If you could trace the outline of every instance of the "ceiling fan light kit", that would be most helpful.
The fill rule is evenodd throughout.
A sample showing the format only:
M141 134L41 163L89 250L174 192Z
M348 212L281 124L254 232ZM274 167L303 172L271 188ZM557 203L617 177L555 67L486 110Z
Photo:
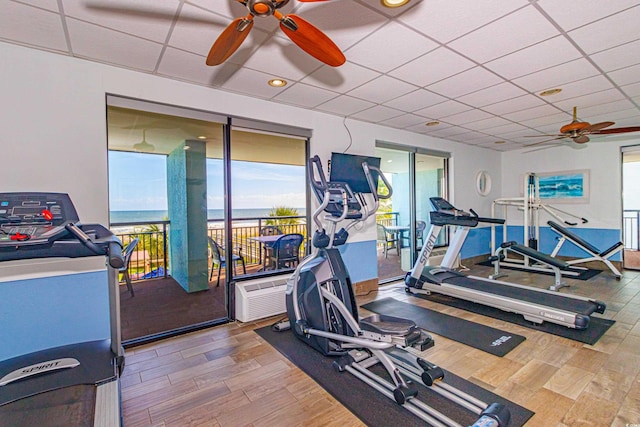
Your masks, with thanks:
M278 9L287 4L290 0L236 0L248 8L248 16L234 19L218 37L211 48L207 57L206 64L210 66L220 65L228 59L240 46L244 41L253 27L255 16L262 17L274 16L280 23L280 29L299 47L307 53L325 64L336 67L345 63L346 59L339 47L323 32L299 16L292 14L283 15ZM327 0L297 0L301 2L318 2Z
M411 0L381 0L382 5L389 8L394 8L403 6L409 2Z

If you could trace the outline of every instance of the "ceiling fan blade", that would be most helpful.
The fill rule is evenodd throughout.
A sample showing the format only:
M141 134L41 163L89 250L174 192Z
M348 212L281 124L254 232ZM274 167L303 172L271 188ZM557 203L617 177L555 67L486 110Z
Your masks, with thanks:
M624 127L609 129L604 129L593 133L597 134L612 134L621 133L636 132L640 131L640 127L638 126L634 126L636 127Z
M292 14L284 16L277 11L273 15L280 20L280 28L293 42L310 55L322 62L328 65L335 67L342 65L347 60L340 49L327 35L307 21L300 17Z
M524 151L523 154L525 153L529 153L549 149L554 147L566 145L562 143L555 143L553 144L548 144L548 145L537 148L530 150Z
M586 143L590 141L589 137L585 135L581 135L573 139L573 141L578 144L582 144Z
M559 136L557 137L548 139L531 144L523 145L526 147L530 147L535 146L551 141L563 139L566 137L564 136Z
M561 134L540 134L538 135L532 135L524 136L522 137L529 138L537 138L546 136L551 137L564 137L567 135Z
M206 64L210 66L218 65L222 63L232 55L236 51L246 38L254 25L253 15L249 14L248 16L241 18L237 18L231 22L215 41L206 59Z
M588 129L586 130L589 132L595 132L615 124L615 122L608 121L606 122L602 122L590 125Z

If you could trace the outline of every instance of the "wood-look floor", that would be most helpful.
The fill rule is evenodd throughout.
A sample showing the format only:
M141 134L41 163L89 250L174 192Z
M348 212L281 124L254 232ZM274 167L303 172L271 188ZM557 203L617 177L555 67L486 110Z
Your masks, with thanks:
M607 302L605 317L617 322L594 346L588 345L411 297L388 286L359 299L360 304L389 296L525 336L526 340L502 359L436 335L436 346L424 352L423 357L485 388L528 408L536 413L526 426L627 426L640 424L640 272L625 271L622 280L616 281L610 273L604 272L588 281L566 280L573 286L561 292L592 297ZM255 328L273 323L274 318L250 324L234 323L127 350L126 368L122 380L123 413L126 426L342 426L363 425L360 421L320 387L253 332ZM545 288L553 280L547 276L511 272L507 280ZM492 271L487 267L473 266L471 274L486 276Z

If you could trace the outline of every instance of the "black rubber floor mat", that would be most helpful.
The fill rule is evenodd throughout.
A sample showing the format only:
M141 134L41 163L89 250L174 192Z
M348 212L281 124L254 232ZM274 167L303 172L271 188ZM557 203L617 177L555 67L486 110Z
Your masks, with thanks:
M332 365L334 358L324 356L295 337L291 331L275 332L268 326L255 331L294 364L312 378L322 387L368 426L374 427L391 426L415 427L427 425L426 423L393 401L347 372L337 372ZM518 427L523 425L533 416L533 412L446 371L444 381L473 396L487 403L503 403L509 408L511 415L510 427ZM472 425L477 417L473 414L425 387L421 387L417 398L428 403L433 407L462 425Z
M428 331L500 357L505 355L527 338L522 336L435 311L397 300L393 298L386 298L365 304L361 308L380 314L404 318L412 320L420 327Z

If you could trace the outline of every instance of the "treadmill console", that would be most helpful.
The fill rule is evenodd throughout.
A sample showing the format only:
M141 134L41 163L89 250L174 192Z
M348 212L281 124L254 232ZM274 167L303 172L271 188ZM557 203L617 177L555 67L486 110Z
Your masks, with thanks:
M106 255L112 268L120 268L125 263L121 256L122 244L110 230L99 224L81 225L75 208L68 194L62 193L47 193L26 192L22 193L0 193L0 262L24 259L61 257L74 258L99 255Z
M61 193L0 193L0 248L6 246L13 247L17 245L41 244L56 236L66 234L65 225L70 222L79 222L77 213L68 195Z

